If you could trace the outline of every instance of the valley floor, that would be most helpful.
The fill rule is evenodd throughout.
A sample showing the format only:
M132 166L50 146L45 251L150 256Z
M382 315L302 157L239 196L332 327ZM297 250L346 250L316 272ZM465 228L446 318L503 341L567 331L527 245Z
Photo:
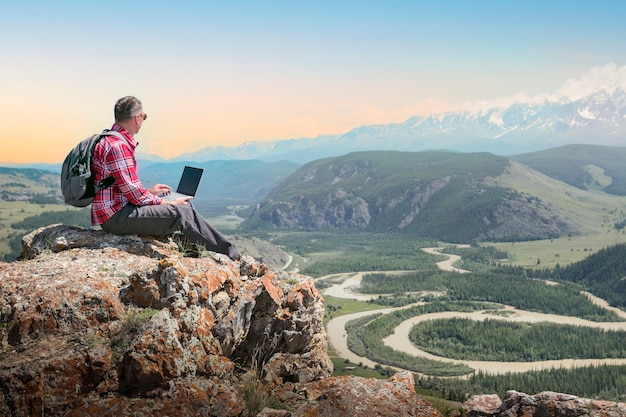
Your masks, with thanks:
M417 357L452 363L463 363L478 371L488 374L498 374L555 368L573 368L600 364L619 365L626 364L626 358L614 359L571 359L529 362L467 361L460 361L430 354L416 347L409 339L409 332L414 325L425 320L456 317L482 320L489 318L521 322L546 322L595 327L607 330L626 330L626 322L593 322L573 317L524 311L506 305L505 309L511 314L494 316L481 311L471 313L453 312L445 312L428 314L417 316L403 322L395 328L393 334L383 340L385 345ZM377 313L387 314L410 306L394 308L384 308L340 316L330 320L327 324L327 331L331 344L336 350L339 356L352 362L374 367L377 363L355 354L348 349L346 327L347 323L355 319ZM319 278L321 280L345 276L344 282L331 286L322 292L326 295L341 298L367 300L378 297L378 295L358 294L358 287L365 272L349 274L340 274ZM619 316L626 319L626 312L611 307L603 300L590 294L585 293L593 302L601 307L615 311ZM470 272L457 269L453 265L459 258L455 255L449 255L450 259L437 263L441 269L460 272ZM437 248L424 248L426 252L438 254ZM386 272L396 274L401 271L388 271Z

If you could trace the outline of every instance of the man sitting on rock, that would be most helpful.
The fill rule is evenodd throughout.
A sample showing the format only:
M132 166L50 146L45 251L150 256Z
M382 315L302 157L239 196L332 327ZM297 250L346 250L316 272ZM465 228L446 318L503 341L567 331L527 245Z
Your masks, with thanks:
M238 248L204 219L189 203L190 197L182 197L168 202L159 196L171 193L172 189L169 185L157 184L149 189L145 189L138 177L135 155L135 149L139 143L134 139L148 115L143 112L142 103L136 98L129 95L118 100L114 107L115 122L112 129L122 134L124 140L115 136L104 136L95 147L92 166L93 173L96 184L106 178L113 177L113 185L98 192L92 204L91 213L91 225L100 225L104 231L120 235L129 234L157 236L164 236L180 231L190 243L200 245L209 250L225 254L235 261L241 256Z

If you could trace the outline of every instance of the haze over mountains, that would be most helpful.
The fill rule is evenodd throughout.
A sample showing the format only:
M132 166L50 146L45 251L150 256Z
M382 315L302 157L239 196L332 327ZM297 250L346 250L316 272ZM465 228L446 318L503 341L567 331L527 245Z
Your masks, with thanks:
M474 111L461 111L411 118L402 123L393 123L358 127L344 134L265 142L248 142L237 147L207 147L191 154L184 154L171 161L202 161L220 159L257 159L269 161L286 160L302 163L329 156L337 156L355 151L378 150L413 151L441 149L465 152L489 152L500 155L511 155L541 150L569 144L594 144L616 146L626 146L626 92L621 88L615 87L611 89L600 89L584 97L574 100L565 99L547 100L539 104L533 104L520 102L504 107L495 107Z
M541 103L517 100L512 104L497 106L476 106L477 110L469 110L413 117L401 123L391 123L356 127L351 131L335 135L321 135L314 138L297 138L264 142L250 141L235 147L211 146L167 160L157 156L144 154L139 150L140 167L144 168L153 162L169 163L192 162L196 163L217 160L258 160L271 162L287 160L301 164L324 157L337 156L356 151L379 150L414 151L439 149L466 152L487 152L507 156L552 148L568 144L590 144L614 146L626 146L626 91L621 87L616 86L611 88L600 88L582 97L574 99L559 98L545 99ZM39 168L60 172L60 160L58 164L18 164L5 162L1 165Z

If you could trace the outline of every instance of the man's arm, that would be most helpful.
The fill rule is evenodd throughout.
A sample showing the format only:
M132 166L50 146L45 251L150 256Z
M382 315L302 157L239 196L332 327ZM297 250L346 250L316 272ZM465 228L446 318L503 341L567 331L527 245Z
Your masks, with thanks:
M135 159L133 152L128 145L121 141L117 141L111 144L111 148L106 157L105 162L108 168L115 180L114 184L119 187L120 191L130 203L139 206L146 205L161 204L162 199L144 188L138 177Z

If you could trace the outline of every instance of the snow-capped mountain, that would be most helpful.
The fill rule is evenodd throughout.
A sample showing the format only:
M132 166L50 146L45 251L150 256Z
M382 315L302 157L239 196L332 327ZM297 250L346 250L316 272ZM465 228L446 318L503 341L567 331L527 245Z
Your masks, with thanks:
M236 147L210 147L191 154L183 155L175 159L203 161L215 159L258 159L270 161L285 159L297 162L305 162L324 157L340 155L354 151L379 150L417 151L427 149L444 149L467 152L485 151L501 155L511 155L551 148L567 144L588 144L626 146L626 91L616 87L609 90L604 89L577 100L544 101L540 104L517 103L505 108L492 108L479 111L459 111L411 118L402 123L393 123L358 127L344 134L268 142L249 142Z

